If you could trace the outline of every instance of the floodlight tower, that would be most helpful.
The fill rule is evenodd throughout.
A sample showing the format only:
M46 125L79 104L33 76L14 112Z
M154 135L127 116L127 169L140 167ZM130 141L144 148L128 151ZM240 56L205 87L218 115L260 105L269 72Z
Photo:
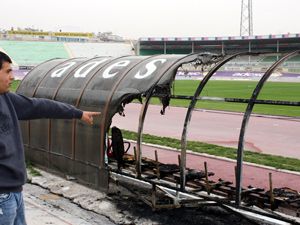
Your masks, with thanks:
M253 34L253 28L252 11L252 0L242 0L241 3L241 12L240 29L240 36L252 36Z

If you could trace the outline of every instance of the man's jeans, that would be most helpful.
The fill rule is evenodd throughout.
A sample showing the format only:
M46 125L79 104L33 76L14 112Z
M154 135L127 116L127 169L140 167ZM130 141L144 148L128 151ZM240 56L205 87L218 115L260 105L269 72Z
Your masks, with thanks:
M26 225L25 217L24 212L24 208L23 197L22 192L18 192L16 193L10 192L12 193L4 193L0 194L0 225Z

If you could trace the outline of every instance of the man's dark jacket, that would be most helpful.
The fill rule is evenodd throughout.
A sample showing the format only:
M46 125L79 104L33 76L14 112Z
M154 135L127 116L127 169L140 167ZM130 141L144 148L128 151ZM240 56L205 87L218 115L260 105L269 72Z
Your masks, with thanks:
M82 118L82 111L70 105L46 99L38 98L28 98L22 95L8 92L4 94L0 94L0 193L18 192L22 190L22 186L26 181L26 174L23 144L19 122L18 120L27 120L43 118L52 118L63 119Z

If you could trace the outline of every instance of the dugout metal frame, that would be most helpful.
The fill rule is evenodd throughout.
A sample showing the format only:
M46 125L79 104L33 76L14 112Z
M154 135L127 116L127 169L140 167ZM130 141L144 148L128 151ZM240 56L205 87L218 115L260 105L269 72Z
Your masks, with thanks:
M91 58L55 59L47 61L34 68L25 78L18 87L17 93L30 97L40 97L67 102L83 110L98 111L102 113L101 117L91 128L79 121L55 120L51 119L23 122L21 126L22 128L25 150L27 157L34 162L47 168L77 177L82 182L93 186L98 189L107 190L111 174L131 177L121 172L111 172L105 163L106 137L114 114L123 110L125 105L134 99L141 97L145 98L141 109L139 118L138 135L136 145L136 176L129 178L164 186L164 185L143 178L141 169L142 155L142 135L145 118L151 97L155 96L172 99L186 99L190 100L185 119L181 138L180 187L176 191L186 192L186 164L187 134L193 111L198 100L206 99L230 102L239 102L248 103L241 126L238 144L235 204L235 208L241 208L242 177L243 165L244 138L248 122L255 104L266 104L277 105L300 106L300 102L265 100L256 100L265 83L277 67L293 56L300 54L300 49L284 56L273 64L264 74L257 84L250 99L226 98L209 98L201 96L202 91L207 83L224 64L240 56L256 56L268 53L244 52L229 56L217 55L206 53L198 53L186 55L157 55L148 57L144 56L102 57ZM170 91L177 71L182 65L196 61L200 65L215 65L201 81L195 92L194 96L179 96L171 95ZM171 188L167 184L165 188ZM89 154L85 153L88 148Z

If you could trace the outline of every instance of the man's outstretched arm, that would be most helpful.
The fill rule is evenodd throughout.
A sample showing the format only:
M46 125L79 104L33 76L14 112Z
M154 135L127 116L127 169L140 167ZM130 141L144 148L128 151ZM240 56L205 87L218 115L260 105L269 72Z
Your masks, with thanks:
M10 92L8 95L14 106L19 120L26 120L46 118L61 119L71 119L73 118L80 119L88 124L93 124L93 117L100 115L100 112L96 112L84 111L78 109L71 105L47 99L39 98L29 98L22 95L15 94Z

